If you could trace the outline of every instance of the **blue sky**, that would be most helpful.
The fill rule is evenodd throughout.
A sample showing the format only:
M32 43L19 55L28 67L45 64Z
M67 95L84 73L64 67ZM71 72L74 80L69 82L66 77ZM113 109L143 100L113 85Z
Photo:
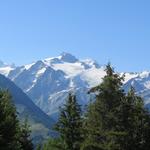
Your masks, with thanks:
M117 70L122 71L135 71L150 70L150 64L149 60L150 56L150 0L0 0L0 59L8 63L13 62L19 65L31 62L37 59L42 59L46 57L56 56L63 51L71 53L80 58L92 58L96 60L101 64L105 64L110 60Z

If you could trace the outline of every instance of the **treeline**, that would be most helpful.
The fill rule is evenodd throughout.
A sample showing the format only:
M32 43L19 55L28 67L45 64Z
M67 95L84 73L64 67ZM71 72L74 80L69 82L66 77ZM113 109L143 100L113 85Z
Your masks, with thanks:
M32 141L30 137L30 131L29 126L26 119L25 119L23 123L20 123L17 117L17 114L16 109L13 103L12 104L12 99L8 91L6 91L0 90L0 150L33 150L33 146Z
M148 110L144 106L142 98L136 95L134 90L132 87L126 94L122 88L123 84L124 76L120 77L114 70L109 63L106 67L106 74L101 84L89 90L89 94L93 93L95 95L95 99L88 105L85 111L81 111L81 107L78 103L75 95L69 93L68 99L66 103L60 110L60 116L54 128L55 131L57 131L58 135L56 138L51 138L45 143L41 145L39 144L36 149L39 150L150 150L150 114ZM0 150L32 150L33 147L31 140L29 127L26 120L24 124L20 123L17 117L16 110L14 106L11 102L11 98L7 91L1 91L0 94Z
M42 148L38 147L39 150L150 150L150 113L144 107L142 98L136 95L134 90L132 87L126 94L122 88L124 77L120 77L114 70L109 63L106 67L106 75L103 79L102 83L96 87L92 88L89 93L93 93L96 95L95 100L88 105L87 109L84 114L81 112L81 108L77 102L76 97L70 94L67 102L64 106L60 111L60 116L58 121L54 129L59 133L59 137L54 139L50 139Z

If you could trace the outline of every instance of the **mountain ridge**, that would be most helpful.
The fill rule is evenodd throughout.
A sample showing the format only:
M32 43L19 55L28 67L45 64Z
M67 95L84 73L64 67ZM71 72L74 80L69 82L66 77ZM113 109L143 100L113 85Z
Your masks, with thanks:
M33 101L36 105L40 107L43 111L49 115L56 113L61 105L65 103L65 99L66 99L69 91L75 91L79 100L79 103L83 104L87 104L90 98L87 94L88 89L101 83L102 79L105 75L105 65L99 65L97 62L90 59L80 60L74 56L68 53L63 52L60 56L56 57L48 58L41 60L39 60L33 63L12 69L6 76L9 78L27 94ZM147 98L149 94L150 86L150 78L147 78L150 76L150 72L147 71L139 73L120 73L120 75L125 74L124 89L126 90L133 85L137 91L138 94L142 95L145 99L146 104L149 104L150 100ZM132 80L137 84L132 84ZM146 93L141 91L145 90Z
M27 118L32 130L32 136L35 143L37 139L39 140L42 138L46 138L47 135L47 138L49 133L50 135L50 129L53 125L54 124L54 120L45 114L41 109L37 107L27 95L18 87L9 79L2 75L0 75L0 88L4 90L8 90L12 97L12 100L15 105L17 110L17 114L20 121L23 121Z

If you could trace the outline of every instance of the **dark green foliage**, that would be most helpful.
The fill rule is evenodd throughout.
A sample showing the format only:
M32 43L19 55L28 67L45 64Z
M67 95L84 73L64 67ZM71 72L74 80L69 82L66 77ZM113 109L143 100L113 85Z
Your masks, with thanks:
M24 150L33 150L33 146L32 141L30 135L31 131L30 130L30 125L29 127L28 122L26 118L24 122L22 125L21 124L19 139L20 145L21 143L21 148Z
M89 144L85 146L81 149L84 150L104 150L104 149L98 146L94 145L91 145Z
M87 115L85 121L85 125L87 136L86 134L85 141L86 143L90 143L96 146L98 145L100 147L104 149L111 149L111 150L115 149L119 149L119 145L116 143L116 139L121 137L120 136L124 133L118 130L118 117L119 109L118 109L125 95L124 94L122 88L121 90L122 82L123 78L118 75L119 74L114 73L114 71L111 67L109 63L106 68L106 75L103 79L103 83L98 86L94 88L92 88L90 92L96 92L96 100L94 103L90 104L88 110Z
M66 150L65 147L61 146L64 144L62 144L63 142L60 138L54 139L56 138L52 139L50 138L48 141L48 142L43 145L42 150ZM41 150L40 148L39 150Z
M126 133L123 137L121 142L122 144L122 149L124 150L128 149L135 150L148 150L150 145L150 138L149 140L150 134L150 116L149 112L145 109L144 108L143 100L138 95L137 97L133 88L131 88L121 106L120 115L120 126L122 130Z
M69 96L67 102L64 106L65 107L61 108L60 117L57 124L56 125L56 129L60 135L60 139L61 138L63 142L62 143L63 148L65 148L65 150L78 150L80 149L80 145L82 140L81 135L81 129L82 125L81 116L81 111L80 107L77 102L76 97L73 95L69 94Z
M18 140L19 132L19 122L17 118L16 111L15 107L14 106L11 101L11 97L8 91L0 91L0 149L3 150L19 150L20 148L20 143L16 140Z
M143 100L138 95L137 97L132 87L127 96L122 89L122 84L123 78L116 74L109 63L106 67L106 75L103 79L103 82L98 86L91 89L89 93L93 91L96 95L96 100L89 105L87 113L85 117L84 125L85 131L85 139L82 145L83 150L89 149L94 150L98 149L107 150L148 150L150 145L150 115L148 111L144 109Z
M33 145L32 144L29 138L30 134L30 133L27 128L28 128L28 126L26 122L21 128L21 126L17 117L16 109L13 103L12 102L11 97L8 91L4 91L0 90L0 150L32 150L33 148L34 147L30 148L29 149L29 145Z
M55 134L49 130L50 127L51 129L55 122L55 121L47 115L39 108L35 105L29 97L18 87L10 80L4 76L0 74L0 89L8 89L8 90L12 97L12 101L15 106L16 106L17 112L18 113L17 116L19 119L19 121L23 122L27 115L28 117L28 121L31 126L32 132L33 142L36 143L40 142L44 139L46 135L50 133L51 135Z
M42 148L41 144L39 144L36 146L36 150L42 150Z

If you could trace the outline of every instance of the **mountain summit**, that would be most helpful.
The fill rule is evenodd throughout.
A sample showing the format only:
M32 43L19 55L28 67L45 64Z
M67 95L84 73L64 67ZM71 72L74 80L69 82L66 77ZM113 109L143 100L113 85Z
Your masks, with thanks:
M100 65L95 61L90 59L82 60L77 59L76 57L68 53L63 52L60 56L56 57L48 58L43 60L39 60L34 63L12 69L5 75L10 79L28 95L33 101L36 105L40 107L43 111L49 115L57 113L59 107L64 104L69 91L74 91L78 99L80 104L87 104L90 98L87 94L88 89L92 87L96 86L101 83L102 79L105 75L105 67ZM149 72L143 72L141 73L125 73L124 90L128 89L131 85L135 87L138 93L143 96L146 100L145 99L146 104L150 103L150 99L148 98L150 91L150 81ZM1 67L0 72L1 74Z
M14 68L15 68L15 64L10 64L4 63L4 62L0 60L0 67L9 67L7 66Z
M0 67L5 67L8 66L4 63L2 62L4 61L0 61Z
M62 54L61 52L60 59L65 62L74 63L78 61L78 59L74 56L69 53L63 52Z
M15 68L15 65L13 64L10 65L5 63L4 62L0 60L0 73L6 76L10 73L9 72Z
M45 112L50 115L58 111L59 106L66 102L65 101L69 91L70 91L74 90L77 94L81 103L86 104L88 99L86 93L87 89L98 84L101 80L101 78L105 75L104 68L99 66L96 62L90 59L82 60L77 59L76 57L68 53L64 52L59 56L57 57L48 58L43 60L39 60L33 63L19 67L17 67L9 72L9 73L4 75L6 76L10 79L19 87L32 99L34 103L38 106Z

